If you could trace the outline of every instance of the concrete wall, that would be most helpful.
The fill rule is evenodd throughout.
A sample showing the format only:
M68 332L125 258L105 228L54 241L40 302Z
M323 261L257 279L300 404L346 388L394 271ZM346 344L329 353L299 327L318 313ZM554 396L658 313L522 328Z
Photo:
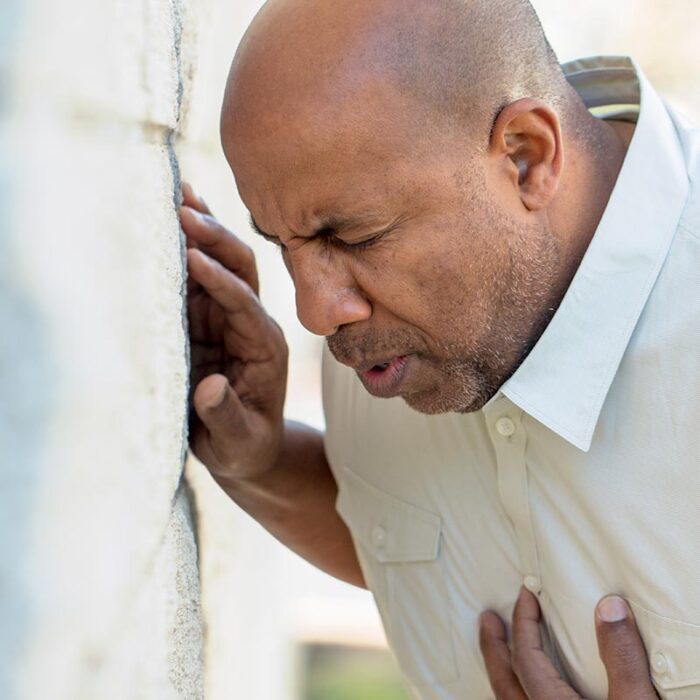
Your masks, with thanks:
M185 452L187 363L183 308L182 244L175 208L179 190L177 144L187 107L194 49L193 8L187 0L4 0L0 5L0 622L0 697L4 700L82 700L194 698L202 697L202 643L197 556L190 505L181 479Z

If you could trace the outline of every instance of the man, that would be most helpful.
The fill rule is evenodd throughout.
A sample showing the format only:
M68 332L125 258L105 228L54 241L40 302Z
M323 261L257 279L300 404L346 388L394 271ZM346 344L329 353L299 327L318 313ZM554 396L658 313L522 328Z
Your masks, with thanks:
M221 142L257 231L278 246L294 283L299 318L309 330L328 338L324 365L325 436L282 419L287 356L282 333L257 302L257 275L250 250L217 223L188 188L181 220L188 237L196 420L192 448L228 494L284 543L329 573L374 591L392 649L416 698L603 698L700 698L700 597L696 595L700 558L693 527L699 486L697 414L700 311L700 201L697 194L699 137L672 114L631 62L621 58L577 62L562 73L527 0L270 0L251 25L233 62L222 110ZM501 618L510 618L514 607L510 648Z

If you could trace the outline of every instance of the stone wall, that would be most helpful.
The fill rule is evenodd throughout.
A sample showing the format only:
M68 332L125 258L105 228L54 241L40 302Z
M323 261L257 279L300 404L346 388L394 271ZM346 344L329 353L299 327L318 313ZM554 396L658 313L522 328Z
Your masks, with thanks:
M101 700L195 698L202 697L202 644L197 557L190 503L182 479L186 440L187 355L183 311L183 246L176 214L179 186L177 152L186 114L194 49L193 8L188 0L4 0L0 5L0 587L0 695L3 700Z

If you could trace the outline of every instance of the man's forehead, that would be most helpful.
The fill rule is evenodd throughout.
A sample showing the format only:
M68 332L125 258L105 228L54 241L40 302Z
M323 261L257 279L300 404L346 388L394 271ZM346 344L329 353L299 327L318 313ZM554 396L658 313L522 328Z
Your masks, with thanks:
M335 152L341 157L358 154L358 146L367 151L394 151L399 147L418 146L417 136L430 130L435 118L384 76L367 75L366 79L336 86L331 90L279 94L275 100L251 98L231 86L222 107L221 134L224 150L244 149L261 153L271 149L283 156L287 151L306 156L316 153Z
M352 174L348 171L343 177L324 177L322 172L319 177L278 180L274 188L256 189L252 187L239 187L242 198L250 213L254 229L265 234L276 236L280 233L291 233L298 236L307 236L319 231L330 230L338 232L373 227L382 227L404 207L406 196L404 190L397 181L385 176L378 168L372 175L361 169Z
M342 123L300 124L297 115L287 124L273 130L268 129L264 119L251 122L237 133L225 135L224 147L242 198L261 225L268 216L257 214L268 202L280 210L303 210L305 218L321 221L334 218L346 219L361 226L363 216L384 212L384 202L399 195L406 186L420 177L428 164L442 156L447 149L435 143L423 144L424 135L420 131L406 128L389 113L384 120L355 122L355 115L349 115Z

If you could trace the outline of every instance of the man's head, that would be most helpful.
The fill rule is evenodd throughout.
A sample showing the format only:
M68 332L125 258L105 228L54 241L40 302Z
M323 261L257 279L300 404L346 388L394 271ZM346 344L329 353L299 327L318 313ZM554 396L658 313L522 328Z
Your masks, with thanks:
M233 62L222 112L222 142L242 198L259 230L282 246L284 260L295 284L298 316L307 329L324 336L337 359L356 368L367 389L378 396L401 395L411 406L426 413L478 410L521 363L551 318L582 252L568 240L579 231L560 231L563 163L562 122L572 135L579 131L585 111L566 83L528 0L269 0L250 27Z

